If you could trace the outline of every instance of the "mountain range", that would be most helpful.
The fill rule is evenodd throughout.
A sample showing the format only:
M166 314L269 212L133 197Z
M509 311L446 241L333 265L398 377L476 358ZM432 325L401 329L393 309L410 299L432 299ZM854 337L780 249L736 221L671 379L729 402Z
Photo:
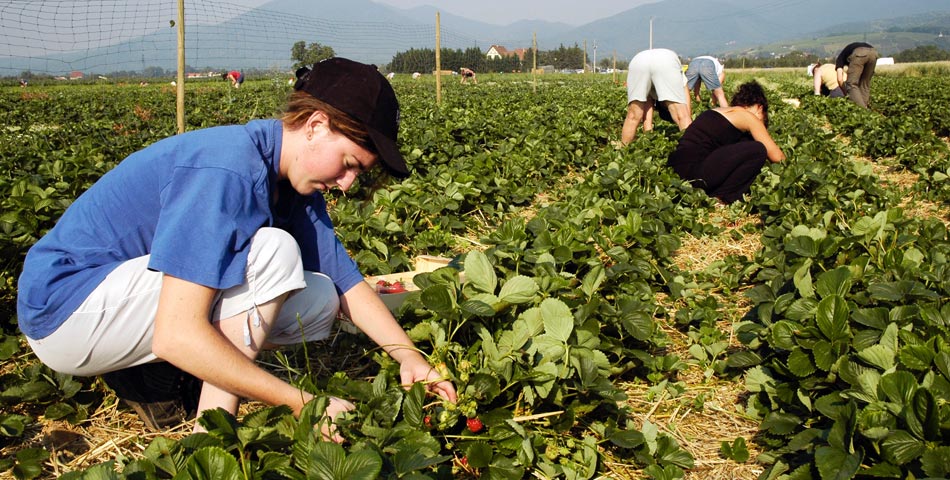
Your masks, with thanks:
M898 27L902 19L940 18L950 36L950 2L929 0L901 0L898 11L893 0L840 0L836 2L808 0L660 0L579 26L541 21L515 21L503 26L480 22L444 12L440 14L442 48L464 49L477 46L484 53L492 44L503 45L509 49L530 47L535 34L540 51L587 44L588 55L626 59L649 46L669 48L684 56L737 54L767 44L841 33L872 33ZM400 9L366 0L273 0L257 8L247 9L219 21L203 17L186 28L186 58L188 65L221 68L290 68L290 46L296 41L316 42L333 47L338 55L382 65L388 63L395 53L413 48L434 48L436 8L429 6ZM164 28L110 45L43 55L20 55L4 46L40 41L63 32L37 33L37 39L3 40L5 33L0 32L0 75L15 75L24 70L53 73L74 70L93 72L140 70L147 66L175 69L175 28ZM0 11L0 24L6 32L18 13L5 8ZM122 22L121 13L105 12L113 22ZM217 5L214 0L198 0L187 5L203 4ZM897 53L882 45L879 50L882 55Z

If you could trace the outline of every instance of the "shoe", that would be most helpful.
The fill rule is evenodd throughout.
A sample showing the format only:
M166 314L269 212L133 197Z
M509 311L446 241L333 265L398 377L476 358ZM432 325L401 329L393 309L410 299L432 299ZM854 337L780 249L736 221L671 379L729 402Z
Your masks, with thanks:
M171 428L193 418L196 414L202 383L199 379L167 362L154 362L103 374L101 377L121 401L133 409L149 429L159 431Z

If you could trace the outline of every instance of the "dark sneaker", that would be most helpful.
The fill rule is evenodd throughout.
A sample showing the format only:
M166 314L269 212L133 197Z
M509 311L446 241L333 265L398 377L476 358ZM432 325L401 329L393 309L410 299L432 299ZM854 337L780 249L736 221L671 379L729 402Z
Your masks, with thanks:
M117 397L134 410L150 430L164 430L178 425L195 417L202 381L167 362L154 362L103 374L102 379L116 393Z

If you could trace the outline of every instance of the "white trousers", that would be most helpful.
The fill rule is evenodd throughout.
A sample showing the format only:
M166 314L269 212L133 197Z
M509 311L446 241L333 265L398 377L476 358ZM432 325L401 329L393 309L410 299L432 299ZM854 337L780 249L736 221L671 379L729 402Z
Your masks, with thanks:
M633 58L628 67L627 86L628 104L633 101L647 102L649 97L653 97L660 101L670 101L676 103L686 104L689 100L686 96L684 87L686 83L681 64L676 53L666 49L643 50Z
M126 261L110 273L69 318L52 334L41 340L27 339L41 361L56 371L79 376L92 376L157 360L151 349L155 320L163 273L147 269L149 257L145 256ZM244 314L245 332L249 331L252 323L258 321L257 306L291 291L267 339L269 343L281 345L324 339L328 336L339 310L339 297L331 279L320 273L303 271L298 244L289 233L274 228L262 228L253 237L249 254L245 283L218 292L209 315L209 321L214 322Z

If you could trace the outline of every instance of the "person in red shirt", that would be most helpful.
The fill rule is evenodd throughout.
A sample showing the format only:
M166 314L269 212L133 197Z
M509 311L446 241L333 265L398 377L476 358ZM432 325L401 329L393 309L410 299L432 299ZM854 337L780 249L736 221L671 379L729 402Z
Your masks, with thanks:
M222 78L224 78L231 81L233 87L239 89L244 80L244 76L242 72L234 70L236 71L230 71L226 74L222 74Z

